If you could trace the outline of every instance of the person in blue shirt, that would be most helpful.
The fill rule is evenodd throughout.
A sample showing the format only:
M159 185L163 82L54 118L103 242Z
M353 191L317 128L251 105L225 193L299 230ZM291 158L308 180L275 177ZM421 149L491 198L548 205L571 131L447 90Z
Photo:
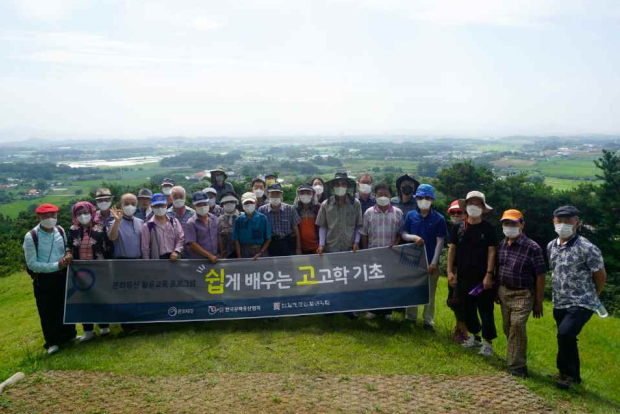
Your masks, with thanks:
M250 258L257 259L265 256L270 243L271 235L271 230L269 221L265 215L256 210L256 194L249 192L243 194L241 203L244 211L235 221L232 234L232 238L235 244L237 258Z
M427 184L420 184L415 193L415 198L418 208L407 213L401 236L403 240L425 246L429 268L429 281L430 285L429 304L424 306L423 319L423 327L427 330L434 332L435 295L438 281L438 264L441 252L444 247L444 241L447 236L447 225L444 217L434 209L433 204L435 200L434 190L432 186ZM408 307L406 311L406 318L415 322L417 318L417 307Z
M44 347L50 355L59 351L59 346L76 338L76 330L75 325L63 325L65 296L66 270L73 258L70 252L66 252L66 233L57 223L58 207L51 204L42 204L35 210L39 224L24 236L23 248L28 272L32 277L35 298L45 342Z

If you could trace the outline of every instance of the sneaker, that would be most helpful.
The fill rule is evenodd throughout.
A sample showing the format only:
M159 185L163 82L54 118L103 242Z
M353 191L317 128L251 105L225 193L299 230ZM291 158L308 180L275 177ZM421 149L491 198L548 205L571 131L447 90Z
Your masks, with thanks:
M430 324L424 323L423 325L423 329L426 331L433 333L437 332L434 326Z
M81 342L85 342L89 341L94 338L95 334L94 335L94 331L85 331L83 335L79 337L79 341Z
M51 355L57 353L59 351L59 347L56 345L50 346L47 350L48 355Z
M369 320L375 319L377 315L371 312L365 312L361 317L362 319Z
M110 328L100 328L100 335L103 336L110 334Z
M493 355L493 347L492 343L486 341L482 343L481 348L479 352L479 356L480 355L488 357Z
M574 382L572 378L569 376L560 375L556 383L556 385L559 389L564 390L569 390Z
M466 340L462 342L461 346L465 348L474 348L481 347L482 345L481 341L476 339L474 336L469 336Z

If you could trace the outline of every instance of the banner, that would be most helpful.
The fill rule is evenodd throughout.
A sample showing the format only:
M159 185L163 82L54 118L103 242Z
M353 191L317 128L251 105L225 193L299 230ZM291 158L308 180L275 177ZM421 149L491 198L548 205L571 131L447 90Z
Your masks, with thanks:
M64 323L123 323L197 321L290 316L404 307L427 304L429 300L428 265L424 247L408 244L387 248L379 248L348 252L318 255L304 255L250 259L220 260L215 265L205 260L179 260L175 263L165 260L124 260L74 261L68 269Z

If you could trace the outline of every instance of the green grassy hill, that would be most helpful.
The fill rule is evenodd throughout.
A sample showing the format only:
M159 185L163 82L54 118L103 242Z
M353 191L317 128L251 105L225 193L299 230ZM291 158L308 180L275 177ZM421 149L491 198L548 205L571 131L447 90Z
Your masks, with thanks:
M411 324L381 320L351 321L340 315L285 318L278 323L261 320L166 324L127 336L115 325L111 336L83 344L72 344L52 357L45 355L30 279L24 272L0 279L0 381L17 371L80 370L111 372L119 374L157 376L233 372L256 373L349 374L421 374L480 375L494 374L504 370L505 338L502 332L495 344L495 357L486 359L463 349L449 339L454 317L445 304L447 291L445 278L441 279L438 291L437 334L430 334ZM583 384L568 392L558 391L545 374L555 373L556 340L551 305L547 302L543 320L530 320L528 357L532 378L522 381L528 388L562 411L579 412L620 412L620 320L616 318L601 319L595 316L586 326L580 337ZM497 308L496 325L501 330L501 314Z

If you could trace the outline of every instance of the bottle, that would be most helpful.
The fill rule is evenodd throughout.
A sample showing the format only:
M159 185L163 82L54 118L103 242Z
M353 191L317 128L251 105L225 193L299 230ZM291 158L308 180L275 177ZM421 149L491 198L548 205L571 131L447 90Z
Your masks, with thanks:
M597 298L596 312L600 318L605 318L609 316L608 312L605 308L603 304L600 299L601 298Z

